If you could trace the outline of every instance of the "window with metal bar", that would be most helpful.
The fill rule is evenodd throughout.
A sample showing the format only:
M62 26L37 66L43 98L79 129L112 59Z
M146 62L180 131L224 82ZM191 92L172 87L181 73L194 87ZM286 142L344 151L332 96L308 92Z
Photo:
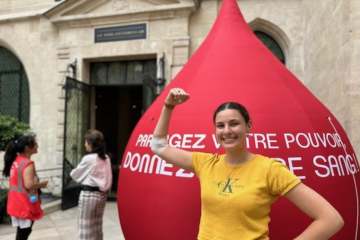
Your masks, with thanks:
M16 56L11 52L5 48L0 46L0 114L4 115L8 115L17 119L22 122L29 123L30 111L30 100L29 85L26 73L22 64Z
M259 31L254 31L255 34L264 45L278 58L281 62L285 64L285 59L283 51L280 46L274 38L263 32Z
M91 68L90 83L93 85L139 85L143 84L143 80L145 75L154 80L155 82L156 76L156 60L141 60L137 61L130 61L108 62L97 62L91 64Z

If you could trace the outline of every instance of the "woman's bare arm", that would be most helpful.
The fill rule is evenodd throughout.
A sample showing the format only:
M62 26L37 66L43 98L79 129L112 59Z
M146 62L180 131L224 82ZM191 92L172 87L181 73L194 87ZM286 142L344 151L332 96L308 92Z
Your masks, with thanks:
M185 102L190 98L189 94L188 94L181 89L175 88L171 89L166 99L165 98L165 103L168 107L164 106L161 113L157 124L153 133L153 137L159 139L163 138L167 138L170 121L173 109L171 108L176 106ZM184 150L172 147L166 145L162 151L155 153L160 157L166 161L176 166L187 170L192 171L192 153Z
M25 168L23 176L24 180L25 187L30 190L37 190L35 189L46 187L46 186L48 182L49 181L45 180L38 182L35 181L35 171L34 164L32 163Z
M305 185L300 183L287 193L286 192L285 197L293 203L306 214L314 220L295 240L324 240L328 239L340 230L344 224L344 222L342 218L336 209L325 199L319 194L310 188Z

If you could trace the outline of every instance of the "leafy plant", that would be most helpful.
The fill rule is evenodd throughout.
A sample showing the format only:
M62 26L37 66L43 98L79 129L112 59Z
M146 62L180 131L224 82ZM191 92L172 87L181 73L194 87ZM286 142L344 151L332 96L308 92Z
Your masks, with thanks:
M15 118L11 117L7 115L0 115L0 151L4 151L5 148L7 143L11 140L17 139L18 138L22 135L29 131L30 128L28 124L19 121Z
M7 203L8 189L0 189L0 223L11 223L11 219L9 215L7 213L6 208Z

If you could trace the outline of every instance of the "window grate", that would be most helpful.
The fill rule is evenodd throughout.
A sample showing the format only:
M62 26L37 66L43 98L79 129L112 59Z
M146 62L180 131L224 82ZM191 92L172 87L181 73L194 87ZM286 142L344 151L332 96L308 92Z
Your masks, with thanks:
M258 38L273 54L284 64L285 64L285 59L284 54L279 44L270 36L269 35L259 31L255 31L254 33Z
M27 77L23 66L17 57L12 53L8 50L3 47L0 47L0 114L4 115L8 115L17 119L22 122L29 123L30 113L30 101L29 86Z
M147 76L155 81L156 77L156 60L140 60L138 61L130 61L108 62L97 62L91 64L91 70L90 81L91 85L139 85L143 84L143 79L144 75L149 75Z

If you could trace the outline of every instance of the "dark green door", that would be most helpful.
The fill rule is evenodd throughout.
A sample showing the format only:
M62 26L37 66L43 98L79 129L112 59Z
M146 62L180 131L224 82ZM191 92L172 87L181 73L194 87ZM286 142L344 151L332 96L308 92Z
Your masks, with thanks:
M79 186L70 176L71 170L75 168L81 160L85 153L84 138L85 132L90 128L90 99L91 95L90 86L75 79L67 77L65 88L65 97L66 95L65 104L64 139L63 176L62 197L61 209L64 210L75 206L78 204L79 190Z

